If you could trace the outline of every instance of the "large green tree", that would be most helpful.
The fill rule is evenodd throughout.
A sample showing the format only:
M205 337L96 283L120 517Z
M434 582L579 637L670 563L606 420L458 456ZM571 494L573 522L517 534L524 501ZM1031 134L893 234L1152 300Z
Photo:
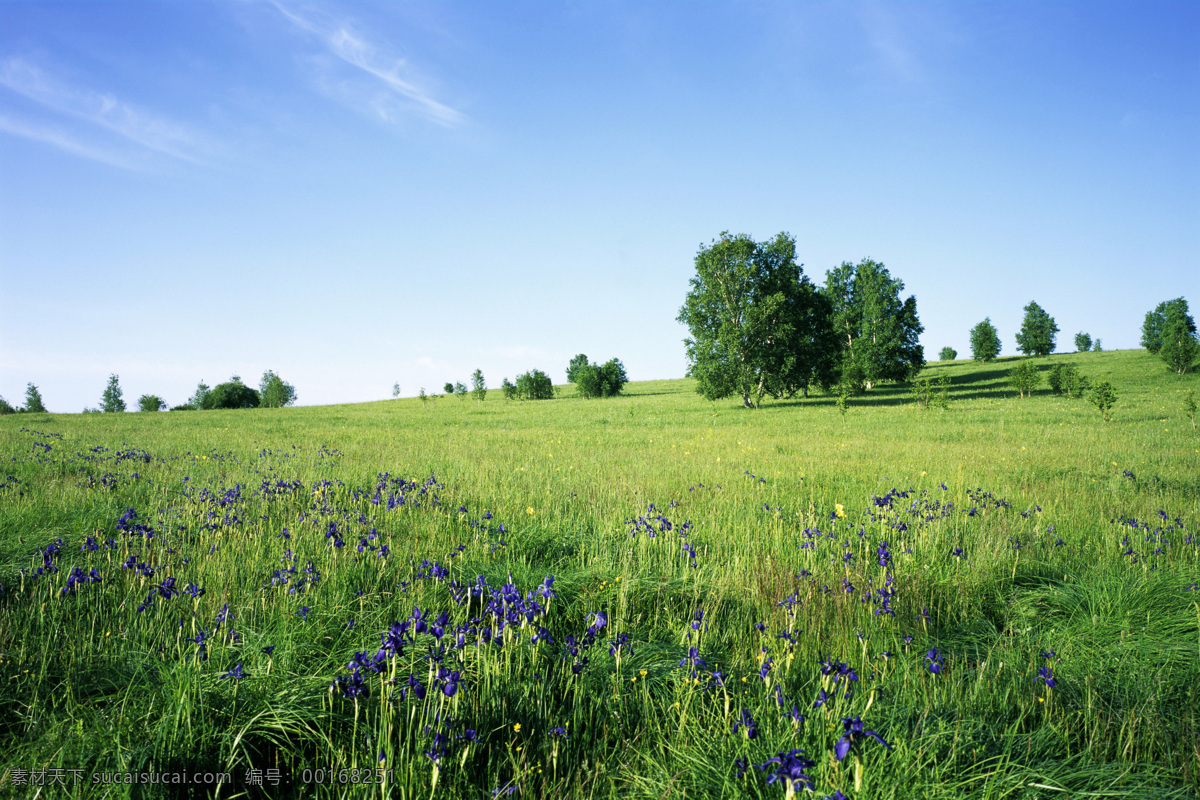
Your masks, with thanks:
M242 383L240 376L234 375L228 382L217 385L205 394L201 408L205 410L220 409L239 409L256 408L260 406L261 400L258 392Z
M904 381L916 374L924 364L924 354L918 338L924 329L918 319L915 296L900 300L904 285L900 279L892 277L884 264L863 258L857 265L847 262L827 272L827 280L822 292L831 305L833 329L841 343L841 376L844 383L869 388L882 380Z
M1170 314L1177 314L1183 319L1189 331L1194 334L1197 330L1195 321L1189 313L1188 305L1185 298L1181 297L1162 302L1154 310L1147 312L1143 323L1141 345L1153 354L1159 354L1163 344L1163 336Z
M296 393L294 387L286 382L270 369L264 372L260 383L259 394L262 406L268 408L280 408L293 404L296 399Z
M1200 342L1197 338L1197 331L1195 322L1187 312L1186 302L1167 309L1161 333L1161 342L1158 352L1166 364L1168 369L1178 374L1184 374L1189 370L1200 355Z
M1024 309L1025 315L1021 329L1015 337L1018 349L1025 355L1046 356L1055 351L1056 343L1056 335L1059 330L1053 318L1035 302L1031 301Z
M988 317L971 329L970 336L973 360L983 362L988 362L996 358L1001 350L1001 343L996 329Z
M26 393L26 402L23 411L33 413L43 413L47 411L44 405L43 400L37 387L33 383L28 383Z
M746 234L732 235L724 231L716 241L701 247L695 258L696 273L677 320L688 326L691 335L684 340L689 364L688 375L696 379L698 393L710 400L739 395L745 407L758 407L764 396L791 396L815 382L830 383L837 344L830 331L827 305L795 259L795 240L786 232L759 244Z

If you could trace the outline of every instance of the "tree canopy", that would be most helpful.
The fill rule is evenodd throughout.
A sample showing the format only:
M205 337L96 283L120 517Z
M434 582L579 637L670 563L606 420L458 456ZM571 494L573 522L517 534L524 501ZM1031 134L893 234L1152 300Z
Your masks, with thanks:
M904 285L900 279L892 277L884 265L868 258L855 265L847 261L827 273L827 280L822 292L831 305L833 328L841 343L840 374L844 382L869 388L880 380L903 381L914 375L924 364L923 348L917 340L924 329L918 320L915 295L900 301Z
M101 410L106 413L122 412L126 411L126 404L123 399L122 392L119 383L119 377L115 374L111 374L101 399Z
M242 383L238 376L233 376L229 382L219 384L205 393L201 408L205 410L218 409L234 409L257 408L261 402L258 392Z
M1197 330L1195 321L1188 312L1188 307L1184 298L1178 298L1164 311L1164 320L1161 330L1158 353L1163 359L1168 369L1179 374L1187 373L1200 354L1200 342L1197 338Z
M1056 344L1056 335L1059 330L1054 319L1035 302L1031 301L1024 309L1025 315L1021 329L1015 337L1018 349L1025 355L1046 356L1055 351Z
M996 329L988 317L971 329L970 335L973 361L988 362L996 358L1001 350L1001 343Z
M602 366L594 363L587 363L586 356L580 355L573 359L567 373L573 376L580 395L585 398L618 396L628 381L624 366L619 359L611 359ZM581 365L575 362L581 357L585 360Z
M1163 344L1163 336L1169 317L1174 314L1179 315L1190 332L1195 334L1197 330L1195 321L1189 313L1188 305L1185 298L1181 297L1162 302L1153 310L1147 313L1143 322L1141 343L1151 354L1159 354Z
M737 394L746 407L757 407L765 395L790 396L816 382L831 383L837 344L829 328L828 305L795 261L795 239L783 232L768 242L756 243L749 235L722 233L720 238L700 248L695 260L696 274L677 320L688 326L691 336L684 340L689 364L688 375L697 380L697 391L711 401Z
M296 399L296 393L294 387L286 382L271 370L266 370L261 378L259 393L262 406L268 408L280 408L293 404Z

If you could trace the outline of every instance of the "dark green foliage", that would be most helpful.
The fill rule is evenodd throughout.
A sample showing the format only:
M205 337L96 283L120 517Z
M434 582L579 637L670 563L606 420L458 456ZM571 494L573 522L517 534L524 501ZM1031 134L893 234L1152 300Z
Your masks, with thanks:
M201 409L205 408L204 403L205 398L210 390L210 387L201 379L193 396L188 400L187 405L191 406L195 409Z
M392 396L394 399L399 398L401 392L401 388L398 382L393 385Z
M237 376L233 376L230 381L216 386L206 393L201 408L205 410L220 409L238 409L257 408L261 402L258 392L242 383Z
M1075 336L1075 345L1078 352L1086 352L1090 350L1092 346L1092 340L1089 333L1083 332L1078 332Z
M170 408L170 411L195 411L199 408L190 402L182 404Z
M689 365L688 376L697 379L697 392L709 400L739 395L745 407L757 407L765 395L792 396L813 384L828 385L834 381L837 340L830 329L828 305L795 261L795 240L784 232L768 242L758 243L744 233L735 237L724 231L709 247L701 247L695 259L696 275L677 319L689 327L690 337L685 340Z
M892 277L884 265L865 258L856 265L846 262L828 273L822 294L830 302L832 326L839 342L841 352L840 375L860 375L862 385L869 389L879 381L904 381L916 374L924 363L923 349L917 340L924 329L917 316L915 295L900 301L904 285L900 279Z
M1031 301L1024 309L1025 315L1021 329L1016 336L1017 347L1024 355L1046 356L1055 351L1056 344L1056 335L1059 330L1053 318L1036 303Z
M1102 352L1101 339L1098 338L1093 341L1091 350L1094 352Z
M106 413L111 413L124 412L127 408L122 396L122 391L119 385L118 375L112 374L109 378L106 388L102 395L100 406L101 410Z
M973 360L981 362L990 362L998 356L1001 350L1001 343L996 329L988 317L972 329L970 335Z
M444 384L444 394L450 395L454 395L455 389L453 382L448 382Z
M510 381L507 377L502 379L502 392L505 400L512 400L517 398L517 386Z
M43 413L47 411L44 405L40 393L34 384L28 382L26 393L26 400L25 405L22 411L30 413Z
M1037 365L1031 360L1023 360L1009 372L1009 381L1019 392L1022 398L1033 393L1040 382L1040 375Z
M1101 381L1096 384L1092 391L1089 399L1100 411L1104 420L1109 421L1109 411L1117 400L1117 396L1113 387L1108 381Z
M0 395L0 415L7 415L16 413L17 409L10 404Z
M155 395L150 395L146 394L139 397L139 410L143 412L156 412L164 409L168 406L163 399Z
M1169 370L1179 374L1184 374L1192 367L1200 353L1200 346L1194 321L1186 311L1187 307L1180 297L1181 306L1173 306L1167 310L1161 336L1161 344L1159 353Z
M419 398L421 402L423 407L427 404L428 400L428 396L422 386L419 390L418 398Z
M1195 431L1197 428L1196 420L1197 404L1194 390L1189 390L1184 400L1184 409L1188 416Z
M1186 298L1180 297L1159 304L1154 310L1147 313L1143 322L1141 345L1153 354L1159 354L1164 342L1163 335L1167 325L1168 317L1174 315L1180 316L1188 330L1193 334L1197 333L1196 323L1190 314Z
M267 370L263 375L260 384L260 392L261 406L269 408L280 408L293 404L296 399L296 393L294 388L291 384L287 383L271 370Z
M542 371L535 369L518 376L516 383L516 398L523 400L535 400L552 399L554 395L553 385L549 377Z
M957 357L957 351L950 347L943 347L939 354L939 360L946 361L954 361Z
M472 391L478 404L485 400L487 391L486 383L481 369L476 368L472 376Z
M455 382L453 389L454 393L460 396L460 399L466 396L467 391L467 387L461 382Z
M579 369L589 367L588 357L584 354L578 354L570 361L567 370L566 376L569 383L578 383L578 373Z
M621 392L628 379L622 363L619 359L612 359L603 365L590 364L580 365L575 368L576 383L581 397L588 398L617 396Z

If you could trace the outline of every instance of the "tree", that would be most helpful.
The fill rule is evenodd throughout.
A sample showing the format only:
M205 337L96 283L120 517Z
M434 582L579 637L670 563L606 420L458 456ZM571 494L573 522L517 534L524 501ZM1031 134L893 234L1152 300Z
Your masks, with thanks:
M917 340L924 329L918 320L915 295L900 301L904 285L900 279L892 277L884 264L863 258L857 265L846 262L828 272L823 293L831 304L833 328L841 342L841 373L843 380L869 388L881 381L904 381L914 376L924 364L924 350Z
M0 416L17 413L17 410L0 395Z
M1025 355L1046 356L1055 351L1055 334L1060 331L1053 318L1036 303L1031 301L1024 309L1025 315L1021 330L1015 337L1018 349Z
M138 402L140 411L145 412L156 412L166 408L166 404L163 399L155 395L144 394L140 397Z
M486 397L487 389L484 377L481 369L477 368L472 375L472 391L478 403L482 403Z
M594 364L585 364L576 368L575 374L580 396L585 398L606 397L618 395L628 381L623 364L617 359L612 359L601 366Z
M502 389L504 400L512 400L517 398L517 387L506 376L502 381Z
M444 393L448 395L453 395L455 391L455 385L451 382L446 382L444 385Z
M1009 372L1009 382L1019 391L1020 397L1024 398L1027 395L1031 395L1040 382L1040 375L1037 365L1032 361L1026 360L1021 362Z
M569 363L566 375L568 383L578 383L578 373L581 368L585 368L589 366L588 357L584 354L577 354Z
M523 400L533 400L552 399L554 395L553 385L549 377L542 371L535 369L518 376L516 383L516 396Z
M830 329L827 304L796 262L794 238L783 232L768 242L758 243L744 233L733 237L725 231L708 248L702 245L695 259L696 273L677 320L688 326L691 336L684 340L689 364L688 375L697 380L697 392L711 401L737 394L745 407L758 407L764 395L791 396L815 382L832 384L837 345Z
M944 361L954 361L957 357L957 351L950 347L943 347L939 354L939 360Z
M218 409L238 409L257 408L261 402L258 392L242 383L239 376L234 375L230 381L216 386L206 393L201 408L205 410Z
M1110 383L1106 381L1101 381L1096 384L1092 391L1090 398L1091 402L1096 405L1101 414L1104 421L1109 421L1109 411L1118 399L1114 389Z
M1147 313L1143 323L1141 344L1152 354L1159 354L1163 343L1163 334L1166 327L1169 312L1176 312L1182 316L1189 331L1194 334L1197 330L1195 321L1189 313L1188 305L1184 297L1174 299L1160 303L1154 310Z
M1200 355L1200 343L1197 339L1196 327L1194 322L1186 312L1186 303L1181 310L1178 306L1167 309L1165 323L1162 330L1159 353L1169 370L1179 374L1185 374Z
M1075 335L1075 345L1078 352L1087 352L1091 350L1092 344L1092 340L1089 334L1085 332L1080 332Z
M287 383L271 370L266 370L260 382L260 391L261 406L269 408L279 408L291 405L296 401L296 393L294 388L291 384Z
M393 399L399 398L401 392L401 388L398 382L394 384L392 391L392 395Z
M970 331L972 354L973 360L981 362L990 362L998 356L1001 350L1001 343L996 329L991 322L989 317L982 321Z
M198 410L205 408L204 401L211 388L201 379L193 396L189 400L187 404Z
M123 399L118 377L115 373L109 376L106 388L103 393L100 404L101 410L106 413L126 412L126 405Z
M44 406L42 398L38 389L33 383L27 383L25 407L21 410L28 413L44 413L48 410Z

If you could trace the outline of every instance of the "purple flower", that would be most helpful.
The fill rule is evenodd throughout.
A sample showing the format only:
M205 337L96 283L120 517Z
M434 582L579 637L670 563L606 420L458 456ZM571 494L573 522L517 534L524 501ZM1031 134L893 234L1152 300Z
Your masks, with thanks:
M813 761L804 757L803 750L795 749L787 752L780 752L775 756L757 767L764 772L772 771L767 780L768 785L780 780L784 781L786 786L790 791L797 782L812 791L813 782L811 777L807 775L805 771L816 765Z
M238 680L246 677L241 663L238 663L232 670L220 676L221 679L233 679Z
M853 747L857 747L868 738L874 739L890 749L890 745L874 730L864 730L861 718L856 716L854 719L843 718L844 734L835 745L835 755L838 761L843 760Z

